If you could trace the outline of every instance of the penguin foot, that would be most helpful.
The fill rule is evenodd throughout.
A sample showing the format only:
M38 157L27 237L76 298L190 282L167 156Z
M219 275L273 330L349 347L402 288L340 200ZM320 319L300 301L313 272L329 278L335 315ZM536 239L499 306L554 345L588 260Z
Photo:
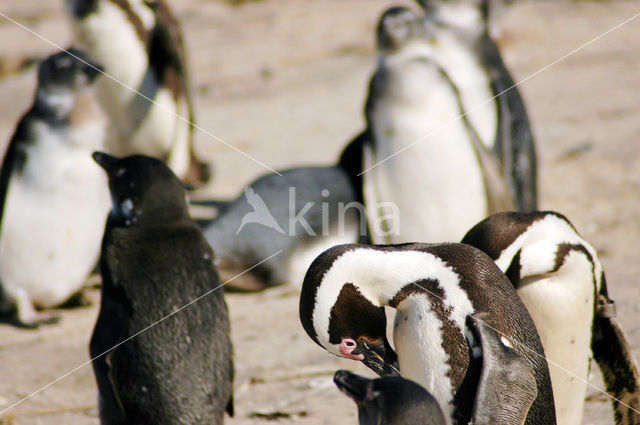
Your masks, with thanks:
M23 294L15 302L16 310L16 319L15 326L30 329L36 329L41 325L45 325L57 323L60 319L58 315L50 312L37 312L30 298L29 298Z

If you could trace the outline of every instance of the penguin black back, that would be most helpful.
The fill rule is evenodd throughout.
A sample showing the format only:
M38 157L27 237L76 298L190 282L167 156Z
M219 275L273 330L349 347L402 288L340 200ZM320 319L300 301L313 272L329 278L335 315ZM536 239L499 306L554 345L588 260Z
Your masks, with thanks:
M215 290L220 284L212 262L214 254L197 226L188 216L184 188L179 181L161 161L147 157L137 156L120 159L96 152L93 157L107 172L114 205L107 221L100 264L103 279L101 309L90 345L90 350L99 391L100 416L103 424L181 424L222 423L224 409L232 413L232 387L233 371L228 314L222 290ZM135 335L135 337L102 356L105 351ZM205 294L202 299L169 317L173 313Z

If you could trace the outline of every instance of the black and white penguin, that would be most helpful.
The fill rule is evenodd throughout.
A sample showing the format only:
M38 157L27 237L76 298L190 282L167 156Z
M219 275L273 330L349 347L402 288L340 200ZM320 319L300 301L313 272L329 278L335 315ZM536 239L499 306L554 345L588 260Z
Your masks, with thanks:
M100 263L102 278L101 308L90 343L90 351L99 392L99 410L102 424L222 424L225 410L231 414L233 410L232 393L233 367L228 312L218 276L212 263L213 253L197 225L189 218L185 188L175 175L158 159L141 156L134 156L120 159L96 151L94 158L107 173L113 202L104 233ZM200 297L195 304L186 306Z
M205 236L216 254L217 268L224 282L250 269L250 272L228 282L224 289L254 291L284 284L300 284L311 262L321 253L334 245L366 241L367 231L364 209L355 174L349 172L355 151L347 148L336 165L320 167L300 167L264 175L249 184L241 194L230 202L224 202L207 200L191 201L195 205L213 205L220 211L212 221L202 221Z
M15 309L18 325L33 326L55 320L51 313L37 312L34 307L51 308L62 304L79 291L97 262L104 219L109 209L109 196L104 175L91 159L91 152L103 146L105 131L104 117L91 97L91 86L99 71L99 65L90 62L82 52L72 48L68 52L53 54L39 65L37 86L33 105L19 121L4 157L0 174L0 311L7 312Z
M614 401L616 423L638 423L640 416L627 407L637 408L640 401L640 375L630 347L614 314L613 303L608 296L604 272L595 249L581 237L566 217L551 211L526 213L500 213L487 218L472 228L461 241L485 251L507 275L532 316L543 344L553 384L558 422L564 424L581 424L582 419L589 367L590 349L602 371L608 393L626 405Z
M371 379L356 375L345 370L338 370L334 376L334 381L338 388L355 402L358 408L359 425L446 425L450 423L435 398L422 387L414 382L401 377L387 377L375 379Z
M371 81L365 111L368 126L363 143L363 191L373 242L442 241L458 241L469 227L492 212L512 209L512 200L498 160L483 143L480 132L466 116L462 116L465 108L455 81L442 63L437 28L407 8L395 7L386 11L381 17L377 31L379 59L377 69ZM396 182L413 182L400 185Z
M438 62L446 71L457 88L465 112L481 140L499 161L502 173L506 180L516 210L527 212L537 210L537 160L533 134L524 102L509 71L504 64L499 50L491 35L494 30L495 10L512 1L488 0L417 0L425 11L425 20L433 29L437 41L435 47Z
M111 78L103 78L97 86L97 96L99 102L110 118L111 132L107 141L107 150L116 155L143 154L163 159L177 175L192 188L201 185L210 179L208 166L197 159L192 144L194 114L183 40L179 24L165 0L66 0L77 44L83 48L89 56L103 64L106 72Z
M490 324L493 317L486 313L478 313L467 318L476 336L480 341L482 349L482 369L473 410L472 421L473 425L519 425L524 424L531 405L537 394L533 365L511 347L504 345L501 337ZM334 381L341 390L354 400L358 407L360 425L440 425L451 424L452 419L445 415L435 398L421 386L410 380L396 376L389 376L373 380L342 370L335 374Z
M434 396L447 415L454 415L454 423L466 423L470 420L481 372L481 346L468 322L468 316L484 312L489 313L494 320L490 323L500 335L503 343L531 363L538 393L528 412L526 424L555 424L553 397L543 349L532 320L507 278L484 253L466 244L453 244L410 244L381 246L341 245L324 252L311 265L304 280L300 300L300 318L305 331L313 340L332 354L361 361L380 375L394 374L396 357L401 375L418 383ZM385 306L396 308L396 315L393 335L397 358L386 338Z

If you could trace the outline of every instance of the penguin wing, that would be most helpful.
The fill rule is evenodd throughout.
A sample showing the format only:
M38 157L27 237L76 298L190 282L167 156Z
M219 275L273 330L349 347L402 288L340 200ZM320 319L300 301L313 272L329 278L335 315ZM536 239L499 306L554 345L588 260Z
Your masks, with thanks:
M611 394L615 418L624 418L623 424L639 423L640 416L632 407L638 406L640 401L640 373L627 338L615 315L614 303L606 296L606 284L603 280L597 303L597 307L593 327L594 327L591 344L593 355L602 373L608 394Z
M487 34L481 42L481 57L484 65L490 77L492 89L498 100L498 131L493 151L501 163L504 174L513 199L518 210L526 212L537 210L537 160L533 136L527 112L522 97L502 59L497 45Z
M5 203L12 175L22 170L26 162L27 158L26 148L32 138L31 127L28 123L32 120L29 112L21 118L9 143L3 159L0 171L0 234L3 219Z
M468 316L468 321L480 341L482 350L482 369L473 412L473 424L478 425L522 425L526 420L530 408L537 395L537 385L533 366L531 362L503 343L505 339L501 337L493 324L491 313L482 312Z

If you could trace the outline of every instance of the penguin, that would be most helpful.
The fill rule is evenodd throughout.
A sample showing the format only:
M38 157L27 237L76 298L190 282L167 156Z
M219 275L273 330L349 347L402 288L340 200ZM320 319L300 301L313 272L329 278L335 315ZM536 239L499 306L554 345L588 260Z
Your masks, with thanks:
M486 254L468 245L454 243L432 244L410 243L396 245L374 246L350 244L333 247L316 258L307 272L301 291L299 313L303 327L312 340L332 354L360 361L381 376L399 374L421 385L436 398L446 415L451 415L454 423L468 423L471 418L482 367L482 347L467 320L468 316L484 312L494 317L490 324L501 336L502 343L531 363L536 385L536 395L526 416L526 424L555 424L553 394L543 348L529 313L506 277ZM396 314L393 335L397 355L386 339L386 325L385 306L395 308Z
M106 222L100 259L100 268L102 279L100 312L90 341L90 353L98 389L99 414L102 424L222 424L224 412L233 413L232 384L234 374L228 312L218 276L212 263L213 253L197 225L188 216L185 187L163 162L155 158L137 155L121 159L96 151L92 156L108 176L113 205Z
M102 147L106 129L103 115L92 99L91 92L93 82L99 74L100 66L90 61L84 53L71 47L67 52L56 53L39 64L34 103L18 123L4 156L0 176L0 312L7 313L15 311L15 325L33 327L57 321L57 316L49 312L38 312L35 308L48 309L61 305L80 291L98 260L103 221L109 209L109 196L104 175L91 159L91 152Z
M371 80L365 111L367 124L366 137L358 141L363 147L362 189L373 243L394 243L412 241L455 241L460 239L469 227L492 212L512 210L513 203L498 160L483 143L477 130L464 113L464 106L457 87L448 70L441 65L438 45L438 35L426 21L407 8L394 7L384 12L378 24L377 34L379 55L377 68Z
M482 370L474 406L472 423L476 425L520 425L524 423L529 409L537 394L534 371L530 362L501 341L501 336L490 326L491 316L486 313L477 313L467 318L482 346ZM341 370L334 375L334 381L340 390L352 398L358 407L360 425L380 424L385 425L443 425L451 423L451 418L446 416L433 396L421 386L405 378L394 376L389 376L377 379L369 379Z
M356 174L349 171L358 152L349 145L335 165L299 167L263 175L247 185L246 189L231 201L205 200L192 201L193 205L215 206L219 214L212 220L200 220L204 234L216 254L218 269L224 282L232 279L224 288L230 291L258 291L285 284L299 284L312 261L321 253L334 245L369 241L365 214ZM242 277L234 279L241 273Z
M400 377L387 377L375 379L369 379L344 370L338 370L334 376L334 382L338 388L355 402L358 407L359 425L446 425L450 423L435 398L422 387L414 382Z
M122 156L139 153L163 159L177 175L193 188L201 186L210 179L209 166L197 158L193 146L193 131L194 115L192 97L182 34L179 24L165 0L65 0L76 41L90 56L104 65L105 71L111 78L103 78L97 85L97 97L100 104L109 117L111 133L108 138L107 150L113 154Z
M514 1L470 0L417 0L425 12L425 19L437 36L436 49L439 63L448 73L458 88L463 108L484 144L498 160L516 210L526 212L537 210L538 195L537 182L537 158L533 133L524 101L511 75L502 58L498 47L491 35L496 32L494 22L498 10Z
M627 406L638 409L640 398L640 374L628 342L614 314L613 302L608 295L604 271L594 248L583 239L565 216L553 211L541 211L529 213L502 213L491 216L474 226L461 241L476 247L488 254L508 277L532 316L547 355L554 392L558 423L579 425L582 421L591 351L602 372L608 393L612 394L616 423L639 423L640 416Z

